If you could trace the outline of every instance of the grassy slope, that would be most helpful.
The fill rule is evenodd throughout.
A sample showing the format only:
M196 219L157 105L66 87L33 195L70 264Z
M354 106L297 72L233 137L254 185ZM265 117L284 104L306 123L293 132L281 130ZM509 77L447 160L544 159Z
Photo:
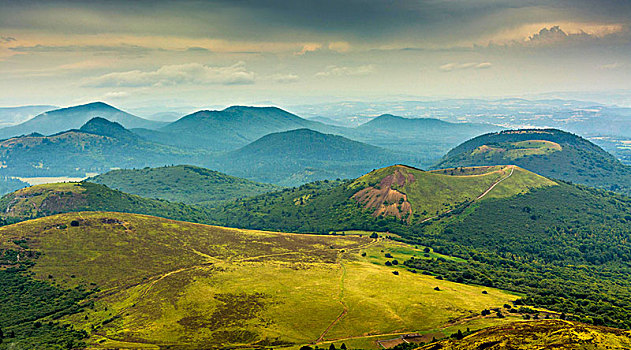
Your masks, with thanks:
M64 183L45 184L24 188L4 196L0 200L0 207L2 211L2 217L11 220L22 220L68 212L85 211L109 211L128 212L153 215L194 222L208 222L208 216L204 209L183 204L144 198L114 190L103 185L86 182Z
M513 323L506 325L488 328L468 336L460 340L451 339L424 346L422 350L434 350L438 349L451 350L486 349L512 349L516 350L525 349L573 349L577 350L600 349L626 349L631 347L631 332L611 328L592 326L567 321L556 320L552 321L524 322Z
M400 174L413 176L415 181L407 181L404 186L393 184L392 189L406 195L413 212L413 223L417 223L438 214L443 214L482 194L494 183L510 174L511 167L495 167L482 170L476 169L479 174L460 176L460 169L456 170L453 176L438 172L427 172L404 166L393 166L374 171L352 182L345 182L340 184L319 182L305 185L298 188L263 195L226 205L215 210L211 214L215 220L223 225L264 229L275 229L305 232L326 232L333 230L367 229L371 230L383 228L388 224L380 217L371 216L375 209L364 210L364 205L351 197L370 186L377 188L384 177ZM555 185L552 181L514 166L512 175L497 185L482 200L493 198L506 198L538 187ZM385 203L391 205L396 207L398 203ZM465 174L472 169L463 169ZM450 169L445 172L451 174Z
M514 164L547 177L555 178L596 187L614 190L623 193L631 193L631 169L623 165L611 155L592 143L575 135L552 129L544 130L526 130L512 131L483 135L468 141L451 150L436 167L450 167L492 165L499 164Z
M186 165L179 165L154 168L114 170L87 180L129 193L149 198L157 198L190 204L214 206L226 201L253 196L280 189L276 186L249 181L207 169Z
M422 254L421 250L387 240L372 240L364 236L319 236L286 234L223 228L180 222L140 215L100 212L85 212L58 215L29 221L0 228L0 247L17 249L13 240L25 240L30 248L41 253L32 270L36 279L47 281L66 289L95 284L100 290L92 296L94 307L62 319L90 333L90 342L97 348L120 346L134 348L154 344L179 349L198 349L201 345L215 347L241 345L284 345L308 343L318 338L347 306L349 312L324 335L325 340L378 334L441 329L449 322L477 315L482 309L500 306L516 297L495 289L463 285L409 272L402 266L386 268L384 254L390 252L396 260ZM375 347L374 343L367 339L362 346ZM69 226L72 220L79 220L79 226Z

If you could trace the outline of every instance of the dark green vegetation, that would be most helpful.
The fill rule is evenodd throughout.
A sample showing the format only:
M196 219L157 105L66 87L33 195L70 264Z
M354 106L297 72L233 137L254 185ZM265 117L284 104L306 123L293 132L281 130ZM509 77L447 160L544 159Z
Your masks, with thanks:
M83 348L85 344L84 340L87 336L87 332L75 330L72 326L62 324L58 321L61 317L77 313L83 309L78 303L90 294L85 285L70 289L60 288L43 281L36 280L27 271L32 262L28 261L24 264L15 264L15 261L9 261L6 257L9 251L0 249L4 254L5 258L0 260L0 325L2 335L0 339L0 349L39 349L37 350ZM2 269L4 264L12 264L12 267Z
M406 155L398 155L384 149L348 139L344 137L330 134L323 134L319 132L307 129L300 129L270 134L238 150L230 152L217 158L214 168L236 176L249 178L257 181L273 183L284 185L294 185L317 180L357 177L377 167L381 167L408 160L413 157Z
M631 333L611 328L592 326L579 323L559 320L552 321L516 322L500 326L491 327L474 333L461 339L455 337L423 346L420 350L458 350L483 349L497 350L558 349L586 350L597 349L627 349L631 347Z
M198 162L208 156L201 152L185 151L176 148L147 141L127 130L117 123L108 121L102 118L94 118L89 121L78 130L71 130L49 136L35 134L13 138L0 142L0 160L6 166L0 169L0 173L8 175L27 177L40 176L83 176L87 173L97 173L107 171L114 167L142 167L169 164L185 161Z
M3 196L0 200L0 206L3 218L10 221L24 220L61 213L83 211L112 211L145 214L194 222L208 222L208 216L204 209L179 203L172 203L164 200L150 199L113 190L103 185L87 182L79 182L77 183L63 183L39 185L25 188Z
M440 168L451 167L505 164L514 164L529 170L545 176L615 191L627 194L631 193L631 169L621 163L613 156L594 144L578 136L563 131L552 129L526 129L487 134L477 137L462 144L450 151L435 167Z
M94 117L101 117L121 124L128 128L155 128L164 124L162 123L148 120L137 117L101 102L96 102L83 105L49 111L38 115L31 119L21 124L0 129L0 138L5 138L34 133L39 133L44 135L48 135L80 127Z
M273 133L303 128L307 128L324 132L332 132L336 128L321 123L307 120L275 107L256 107L235 106L219 111L199 111L183 117L178 120L159 129L154 132L150 130L136 130L139 134L149 139L159 142L187 148L200 148L208 150L221 151L233 150L244 146L268 134Z
M216 210L212 215L219 223L234 226L305 232L322 232L358 229L370 231L388 231L400 235L404 241L432 247L436 252L465 259L465 263L436 260L412 260L405 263L409 266L447 279L497 287L526 294L525 303L571 314L574 318L593 323L626 328L631 327L631 246L631 199L613 193L567 183L554 183L546 179L516 177L515 173L495 187L481 200L448 196L443 185L426 181L430 193L443 193L432 201L442 207L437 214L429 209L426 215L415 216L431 197L412 191L415 184L437 176L420 176L427 173L395 169L377 171L355 181L338 184L321 182L236 202ZM485 188L476 172L463 178L477 179L475 183L462 187L460 168L440 172L459 193L464 193L466 188ZM411 183L401 180L410 177L400 176L396 172L412 173L417 180ZM359 196L367 187L374 187L374 197Z
M143 197L164 199L169 201L208 206L214 206L226 201L253 196L281 189L274 185L258 183L228 175L207 169L188 165L180 165L155 168L149 168L129 170L114 170L86 180L92 182L98 183L124 192L138 195Z

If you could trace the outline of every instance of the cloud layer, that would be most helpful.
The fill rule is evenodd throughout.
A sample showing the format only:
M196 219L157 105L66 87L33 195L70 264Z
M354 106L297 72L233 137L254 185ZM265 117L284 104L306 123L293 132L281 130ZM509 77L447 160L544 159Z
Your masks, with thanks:
M89 80L85 85L89 87L158 87L178 85L234 85L253 84L255 79L255 74L247 70L244 62L239 62L231 66L219 67L208 66L196 63L163 66L155 71L146 72L138 70L123 72L109 73Z

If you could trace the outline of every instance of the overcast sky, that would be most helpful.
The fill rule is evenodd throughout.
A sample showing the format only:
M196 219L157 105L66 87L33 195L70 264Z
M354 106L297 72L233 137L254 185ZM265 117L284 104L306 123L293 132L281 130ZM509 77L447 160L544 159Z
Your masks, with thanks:
M394 1L361 0L309 1L305 0L147 1L36 1L0 0L0 105L51 104L63 106L101 100L123 107L137 107L149 105L180 106L199 106L266 103L288 104L421 96L432 97L474 97L517 96L554 91L605 91L631 88L631 1L440 0Z

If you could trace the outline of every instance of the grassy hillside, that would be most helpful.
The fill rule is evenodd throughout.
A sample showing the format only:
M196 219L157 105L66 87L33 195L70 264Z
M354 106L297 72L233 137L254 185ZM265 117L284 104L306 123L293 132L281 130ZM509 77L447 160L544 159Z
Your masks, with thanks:
M152 166L177 163L185 161L198 162L207 158L208 154L201 152L187 151L147 141L130 132L117 123L108 121L102 118L94 118L89 121L78 130L71 130L49 136L36 134L12 138L0 142L0 162L4 165L0 170L1 174L26 177L49 176L76 176L83 177L87 173L97 173L104 172L116 167L126 168Z
M114 170L86 180L97 183L128 193L139 195L143 197L164 199L169 201L208 206L214 206L227 201L253 196L281 189L274 185L258 183L228 175L208 169L187 165L179 165L177 166L167 166L158 168L128 169Z
M34 133L38 133L48 135L80 127L94 117L99 117L107 119L111 121L118 122L127 128L155 128L160 127L163 123L148 120L134 116L102 102L92 103L49 111L38 115L27 121L17 125L0 129L0 138L5 138Z
M398 165L373 171L353 181L339 182L319 182L239 201L214 210L212 215L220 223L231 226L306 232L327 232L331 230L368 229L383 229L392 224L417 224L452 212L477 200L510 197L538 187L556 185L552 181L514 166L481 167L474 169L449 169L444 171L428 172L406 166Z
M631 257L629 242L631 234L631 199L609 192L547 179L516 167L477 167L473 169L451 169L429 172L398 166L375 171L357 180L338 183L320 182L240 201L211 211L217 223L239 227L308 232L346 231L351 230L386 231L397 234L406 242L428 246L441 254L461 257L467 263L413 260L405 262L408 266L445 279L498 287L526 294L525 303L575 315L575 319L597 324L631 328L630 293L631 270L627 263Z
M114 190L103 185L86 182L70 182L38 185L21 189L0 198L0 206L1 216L9 221L24 220L61 213L83 211L113 211L146 214L195 222L208 222L208 217L204 209L179 203L173 203L162 200L148 199Z
M34 340L27 334L35 323L60 328L66 338L87 343L93 348L158 348L184 349L250 347L283 347L310 343L345 342L359 348L376 348L374 341L413 331L449 334L455 332L454 327L476 327L503 323L515 318L478 317L483 309L502 308L518 297L492 288L458 284L411 272L401 265L392 265L391 260L403 260L413 256L425 259L423 249L384 239L374 239L358 235L338 236L301 235L232 229L179 222L141 215L101 212L84 212L58 215L24 222L0 228L0 247L5 253L4 265L16 266L16 256L20 256L23 271L11 271L0 294L8 303L0 304L0 310L14 314L13 318L0 318L0 326L5 333L14 332L14 337L5 340L0 347L23 346ZM18 308L29 297L39 295L45 286L59 300L56 313L51 313L51 304L29 303L30 311ZM27 323L20 322L18 315L32 313ZM23 293L16 293L15 283L23 286Z
M490 349L494 350L507 349L519 350L524 349L568 349L579 350L602 349L624 349L631 348L631 332L609 328L592 326L568 321L556 320L554 321L519 322L488 328L467 336L462 339L453 339L442 341L421 347L420 350L436 350L440 349L449 350Z
M353 178L361 175L372 169L392 164L401 161L409 160L408 156L398 155L381 148L348 139L341 136L326 134L307 129L299 129L284 132L269 134L238 150L227 153L216 160L217 169L233 175L258 181L286 185L295 185L317 180L341 178Z
M514 164L542 175L582 184L616 191L629 194L631 190L631 168L625 166L604 150L581 137L555 129L528 129L508 131L483 135L468 141L453 149L435 167L450 167L492 165L499 164Z

